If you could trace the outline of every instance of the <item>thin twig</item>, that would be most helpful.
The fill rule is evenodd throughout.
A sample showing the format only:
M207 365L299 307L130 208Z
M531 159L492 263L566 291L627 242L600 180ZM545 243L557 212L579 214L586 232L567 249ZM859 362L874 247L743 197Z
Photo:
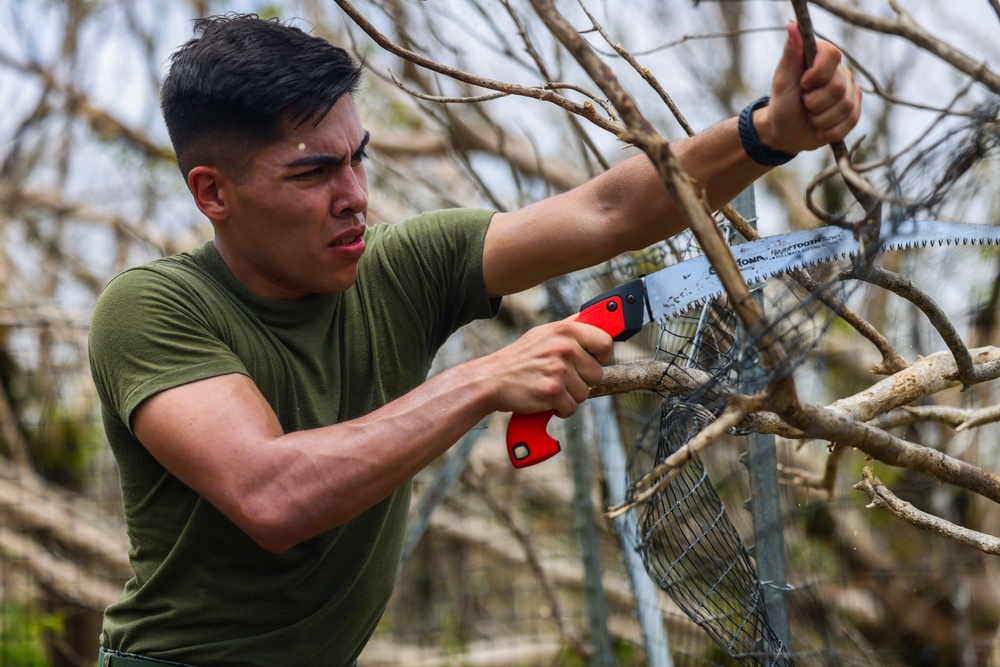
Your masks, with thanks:
M526 86L497 80L476 75L444 64L400 46L379 31L347 0L335 0L345 14L380 46L389 52L421 67L467 84L514 95L546 101L582 117L603 129L616 135L620 134L623 128L617 119L600 116L592 102L576 103L542 86Z
M928 294L918 288L908 279L879 267L872 267L865 275L859 275L856 271L853 277L890 291L907 300L919 309L929 320L954 356L959 376L967 387L981 380L977 375L970 352L953 324L946 314Z
M864 13L853 4L846 4L832 0L811 0L815 5L853 25L869 30L901 37L942 60L961 72L990 89L995 94L1000 94L1000 76L988 68L987 63L974 60L949 44L932 36L921 27L910 17L901 11L897 3L890 3L900 18L894 19L879 17Z
M884 484L881 479L869 466L863 468L863 479L852 487L865 493L871 501L867 508L879 508L914 526L934 533L991 555L1000 555L1000 538L962 527L916 508L910 503L902 500L893 494Z
M870 422L874 426L884 429L888 429L920 423L931 422L940 423L954 428L957 433L986 424L1000 421L1000 405L989 406L984 408L972 409L938 405L927 406L904 406L880 416Z
M597 20L583 0L578 1L594 27L614 51L628 63L647 83L657 94L671 112L684 131L691 137L696 133L673 100L647 68L642 66L621 44L613 40L610 35Z
M630 490L631 496L629 500L609 508L607 514L610 520L620 516L648 501L662 492L684 468L690 462L702 451L717 441L743 420L749 412L745 406L729 405L718 418L710 423L685 444L633 484Z

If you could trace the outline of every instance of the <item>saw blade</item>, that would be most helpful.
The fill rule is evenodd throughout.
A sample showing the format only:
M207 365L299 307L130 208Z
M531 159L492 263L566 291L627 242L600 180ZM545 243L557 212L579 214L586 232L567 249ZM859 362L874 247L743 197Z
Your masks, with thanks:
M766 237L730 247L746 285L753 285L770 278L819 264L843 259L857 254L859 247L850 230L834 227L822 227ZM643 278L649 308L654 320L663 321L674 318L695 306L703 304L724 294L724 289L707 257L700 256L665 268ZM981 224L934 221L883 222L881 229L879 253L917 247L953 245L1000 245L1000 227Z

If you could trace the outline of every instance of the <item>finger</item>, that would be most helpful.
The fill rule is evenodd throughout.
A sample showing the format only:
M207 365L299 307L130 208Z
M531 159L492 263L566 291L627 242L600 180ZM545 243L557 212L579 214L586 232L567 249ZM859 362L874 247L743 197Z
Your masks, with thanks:
M570 397L578 404L589 398L591 387L592 385L586 380L579 376L567 381L566 390Z
M832 80L839 71L842 61L842 52L830 43L819 41L817 45L816 56L811 67L802 73L800 84L803 90L811 90L825 86Z
M855 126L861 112L857 112L846 119L826 129L818 130L816 135L819 140L828 143L844 140L846 137Z
M842 123L854 120L857 114L858 108L853 99L853 94L840 100L818 113L810 114L810 120L812 124L817 130L826 131Z
M574 375L566 379L564 392L555 400L553 408L561 417L567 415L575 413L578 406L590 397L591 388L600 382L603 370L599 365L595 364L595 369Z
M847 71L843 70L842 74L834 78L824 86L804 93L801 100L807 111L814 119L823 114L840 112L845 115L850 111L855 99L855 95L853 79Z
M573 335L583 350L603 364L607 363L613 349L613 339L608 333L595 326L573 321Z
M851 90L842 98L821 113L811 116L811 121L816 129L818 138L828 142L837 141L843 139L857 123L861 114L861 90L852 86Z
M613 349L613 340L610 335L605 334L604 336L595 339L589 340L583 345L584 350L596 361L599 368L602 365L607 364L610 360Z
M558 417L564 419L576 413L579 405L583 399L577 400L571 393L567 391L555 401L552 407Z
M603 366L593 357L589 357L580 361L576 368L576 372L581 381L587 388L587 395L589 395L589 388L593 387L599 384L603 378L604 370Z

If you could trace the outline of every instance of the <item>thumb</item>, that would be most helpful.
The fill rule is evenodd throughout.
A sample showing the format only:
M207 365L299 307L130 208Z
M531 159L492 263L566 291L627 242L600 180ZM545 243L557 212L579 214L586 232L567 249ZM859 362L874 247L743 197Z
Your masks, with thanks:
M772 98L790 91L797 91L802 76L805 70L804 57L804 46L802 37L797 24L793 22L789 22L786 27L786 39L781 57L776 68L772 84Z

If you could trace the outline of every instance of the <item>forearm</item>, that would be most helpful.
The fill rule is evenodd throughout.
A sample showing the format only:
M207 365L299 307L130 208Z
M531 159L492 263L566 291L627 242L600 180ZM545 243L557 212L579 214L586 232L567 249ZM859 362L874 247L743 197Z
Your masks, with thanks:
M672 236L686 228L685 220L647 155L637 155L615 166L603 174L571 191L508 213L497 214L491 223L484 260L484 274L490 294L503 295L521 291L553 277L596 265L626 251L640 249ZM730 118L695 136L675 142L671 147L682 169L691 177L693 186L703 193L710 208L715 211L769 170L752 161L745 153L739 139L736 120Z
M594 201L606 200L609 212L620 211L619 216L607 215L604 219L629 235L621 240L630 249L639 249L674 235L686 227L683 217L650 160L642 154L615 167L595 181L596 190L592 196ZM742 150L734 118L723 121L695 136L674 142L670 146L682 170L690 177L692 187L703 196L709 210L718 210L770 169L751 160Z
M487 415L495 411L531 414L551 410L563 418L573 413L600 380L612 349L612 338L598 328L567 319L532 328L513 343L493 353L450 368L399 399L359 419L324 428L276 437L276 448L267 450L275 463L264 477L276 479L259 497L256 511L266 512L268 507L281 507L281 512L266 523L273 548L294 544L353 518L391 493L448 448Z
M282 435L259 445L251 463L257 471L240 479L244 485L239 502L230 509L237 524L268 550L281 551L354 518L391 494L442 453L493 410L487 379L479 371L478 364L468 363L444 371L406 395L361 418L330 426Z
M199 380L157 393L139 405L132 417L133 431L147 450L171 473L211 503L266 550L279 552L354 518L387 497L448 448L487 415L495 411L530 413L552 410L564 417L572 413L600 380L612 347L611 337L597 328L568 319L536 327L500 350L446 370L397 399L362 417L333 425L285 434L275 413L250 377L235 373Z

